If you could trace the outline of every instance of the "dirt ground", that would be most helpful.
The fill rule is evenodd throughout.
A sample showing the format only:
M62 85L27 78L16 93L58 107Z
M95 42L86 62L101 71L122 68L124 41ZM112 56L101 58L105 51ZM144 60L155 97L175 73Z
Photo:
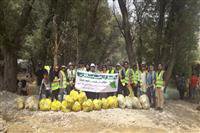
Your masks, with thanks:
M196 111L197 104L189 103L185 101L175 100L170 100L166 101L165 107L163 112L158 112L153 109L147 110L121 109L111 109L98 111L86 112L72 112L68 113L47 111L49 112L36 111L22 110L19 111L15 109L14 99L18 96L12 93L4 92L0 92L0 118L2 117L7 126L6 127L8 133L59 133L63 132L74 133L79 132L88 133L134 133L173 133L200 133L200 111ZM0 133L1 131L1 121L0 123Z

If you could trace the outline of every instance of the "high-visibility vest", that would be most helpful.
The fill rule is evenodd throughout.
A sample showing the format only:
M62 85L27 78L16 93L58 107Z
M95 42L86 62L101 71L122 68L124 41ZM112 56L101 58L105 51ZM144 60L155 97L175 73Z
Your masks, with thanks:
M159 71L161 72L157 72L156 75L156 86L157 88L161 88L164 87L164 81L163 77L164 71Z
M62 85L62 88L66 88L67 86L67 81L66 76L64 72L64 71L61 70L60 72L61 72L63 79L62 83L63 81Z
M125 84L128 84L129 80L132 79L132 69L128 68L125 72L125 78L121 80L123 86L125 86Z
M51 84L51 88L52 90L56 90L60 88L60 82L58 81L54 81L58 79L56 78L55 78Z
M136 70L134 71L133 69L133 73L132 80L134 84L137 84L139 82L141 82L141 71L140 70Z
M114 74L115 72L115 70L113 69L111 70L109 70L109 74Z

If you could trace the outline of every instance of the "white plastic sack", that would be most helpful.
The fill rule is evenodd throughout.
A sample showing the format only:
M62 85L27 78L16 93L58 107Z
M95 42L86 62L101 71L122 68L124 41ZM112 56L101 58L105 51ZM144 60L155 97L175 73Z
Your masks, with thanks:
M119 94L117 98L118 102L120 108L124 109L126 105L125 104L125 97L121 94Z
M133 108L138 109L142 109L142 106L138 98L136 97L132 97L133 104Z
M132 109L133 107L133 101L132 97L128 96L126 96L125 99L125 104L128 109Z
M39 102L37 98L35 96L31 96L27 98L25 104L25 109L36 110L38 110L38 102Z
M143 109L149 109L150 108L150 104L148 96L144 94L145 95L141 95L139 99L139 100L141 104Z

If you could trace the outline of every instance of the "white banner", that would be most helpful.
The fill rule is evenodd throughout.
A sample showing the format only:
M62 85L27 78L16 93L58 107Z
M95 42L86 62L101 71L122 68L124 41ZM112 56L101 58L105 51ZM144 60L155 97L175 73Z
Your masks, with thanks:
M75 88L82 91L95 92L116 92L118 87L118 74L107 74L95 73L82 71L78 70L76 74Z

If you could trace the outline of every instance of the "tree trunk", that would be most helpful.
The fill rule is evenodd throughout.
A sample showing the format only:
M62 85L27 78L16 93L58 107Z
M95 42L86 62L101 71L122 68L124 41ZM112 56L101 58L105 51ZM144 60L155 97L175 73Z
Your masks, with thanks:
M156 50L155 53L155 62L156 64L160 63L160 58L162 53L161 49L163 44L163 34L164 24L165 18L164 20L165 15L166 5L166 1L164 0L158 0L159 15L157 29L157 33L156 37L157 35L155 49Z
M7 48L5 48L4 51L4 89L5 89L12 92L16 92L17 88L16 86L17 82L17 58L13 51L11 51Z
M123 35L125 39L126 49L130 65L132 66L134 63L135 61L136 63L136 50L133 44L133 40L132 39L133 37L131 35L131 28L128 16L128 12L126 6L126 1L124 0L118 0L118 2L122 15L122 28L124 33Z
M174 51L172 57L167 70L165 74L165 82L167 86L169 82L172 74L173 69L175 64L176 58L176 53L174 49Z

